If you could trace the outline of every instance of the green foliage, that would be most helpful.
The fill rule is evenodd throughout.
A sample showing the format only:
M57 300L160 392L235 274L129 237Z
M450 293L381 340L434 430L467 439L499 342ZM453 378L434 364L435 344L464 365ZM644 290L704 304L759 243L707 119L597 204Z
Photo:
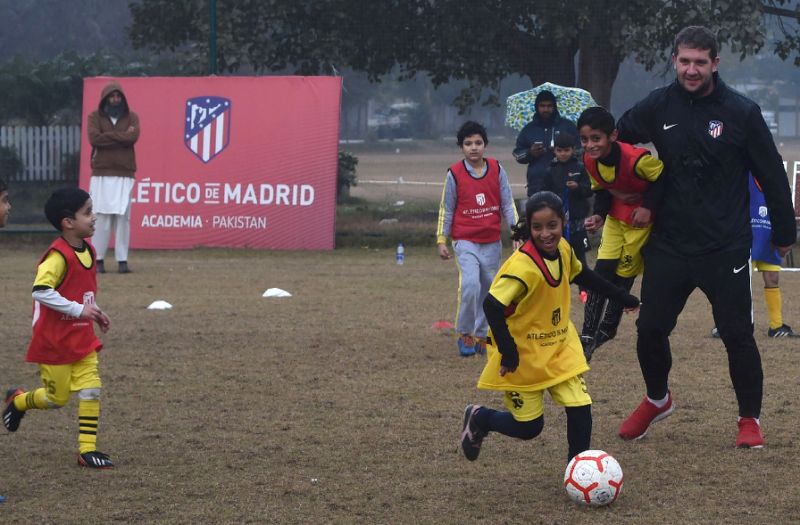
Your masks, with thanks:
M337 179L337 189L348 188L357 185L356 169L358 162L358 158L349 152L343 151L339 151L338 156Z
M467 7L463 0L387 0L367 2L360 0L274 0L267 2L217 1L219 70L230 72L251 69L257 72L292 71L299 74L330 74L334 67L366 72L374 82L388 73L405 80L426 72L437 87L458 78L468 83L454 101L463 109L479 103L497 104L500 79L512 74L528 76L534 85L546 81L589 88L600 102L607 105L619 65L629 55L649 68L669 57L672 39L679 29L690 24L704 24L718 32L720 39L743 58L767 46L765 13L788 21L797 14L782 7L795 5L792 0L643 0L563 0L488 2L469 2ZM135 47L160 51L187 52L202 60L208 49L207 1L203 0L143 0L130 6L133 18L130 34ZM780 27L779 36L769 45L783 59L799 53L796 22ZM580 76L576 78L574 64L578 56Z
M13 180L24 171L24 166L16 151L12 148L0 146L0 179L7 181Z
M0 65L0 94L0 125L13 124L41 126L50 125L80 125L83 91L83 78L93 76L133 76L183 74L189 74L174 57L157 58L149 61L129 61L115 54L103 53L81 56L74 52L65 52L48 61L30 61L17 57L12 60Z

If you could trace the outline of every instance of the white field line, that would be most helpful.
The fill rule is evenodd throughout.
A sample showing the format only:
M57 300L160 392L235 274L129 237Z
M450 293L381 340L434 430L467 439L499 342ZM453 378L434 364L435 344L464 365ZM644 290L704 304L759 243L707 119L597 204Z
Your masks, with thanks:
M443 186L443 182L413 181L406 180L401 177L394 180L384 180L358 179L358 184L367 184L390 185L407 185L430 186ZM525 187L525 184L517 183L511 183L510 187Z
M441 187L444 183L421 181L409 181L401 177L394 180L382 180L362 179L358 179L358 184L396 185L405 185L428 186L437 186ZM786 272L800 272L800 268L781 268L781 271ZM517 183L511 183L510 186L515 187L525 187L525 184ZM800 220L800 216L796 219ZM755 268L754 271L759 272Z

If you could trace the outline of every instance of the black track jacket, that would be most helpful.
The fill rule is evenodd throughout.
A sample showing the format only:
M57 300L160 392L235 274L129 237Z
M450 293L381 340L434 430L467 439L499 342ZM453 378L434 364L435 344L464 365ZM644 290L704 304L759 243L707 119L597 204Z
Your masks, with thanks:
M656 247L685 257L738 249L750 249L752 236L750 225L748 171L752 172L763 188L772 225L772 243L777 246L789 246L796 241L796 224L787 177L773 139L757 104L726 86L714 73L715 90L705 97L694 98L675 81L671 85L655 90L625 113L618 123L619 139L633 144L653 142L666 168L661 178L663 184L663 197L657 211L650 241Z

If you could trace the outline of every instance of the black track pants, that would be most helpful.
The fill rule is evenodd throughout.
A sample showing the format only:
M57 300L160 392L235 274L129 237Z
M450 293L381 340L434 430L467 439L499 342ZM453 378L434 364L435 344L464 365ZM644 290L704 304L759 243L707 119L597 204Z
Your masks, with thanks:
M643 251L645 266L641 295L642 303L638 320L637 354L649 397L653 399L662 399L667 395L669 374L672 362L669 337L689 296L695 288L701 288L711 304L714 319L728 354L730 376L739 406L739 415L743 417L759 417L763 392L763 375L760 357L753 335L752 293L749 250L729 251L687 258L647 245Z

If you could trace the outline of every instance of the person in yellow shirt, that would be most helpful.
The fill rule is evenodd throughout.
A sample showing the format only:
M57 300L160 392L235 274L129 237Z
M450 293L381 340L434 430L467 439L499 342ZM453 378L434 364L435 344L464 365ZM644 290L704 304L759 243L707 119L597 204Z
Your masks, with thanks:
M524 242L499 269L483 305L490 328L487 344L487 362L477 384L478 388L504 392L505 412L470 403L465 409L461 438L461 447L467 459L473 461L478 457L483 439L490 431L525 440L538 436L543 427L543 397L546 390L556 403L565 407L567 416L568 460L590 447L592 422L591 401L582 375L589 369L576 329L570 320L570 282L619 300L630 312L638 308L639 300L625 290L610 283L588 268L583 267L563 235L565 216L561 199L552 192L544 191L533 194L526 204L525 218L514 227L513 240Z
M594 270L604 278L629 291L632 287L636 276L642 273L644 266L641 250L649 238L653 218L663 187L659 182L665 165L646 150L618 140L614 116L603 107L591 107L582 112L578 120L581 143L584 149L583 160L595 194L594 211L585 221L586 231L593 232L603 229ZM581 339L587 360L591 359L593 352L601 345L615 337L623 312L623 305L601 294L589 293L586 301Z

